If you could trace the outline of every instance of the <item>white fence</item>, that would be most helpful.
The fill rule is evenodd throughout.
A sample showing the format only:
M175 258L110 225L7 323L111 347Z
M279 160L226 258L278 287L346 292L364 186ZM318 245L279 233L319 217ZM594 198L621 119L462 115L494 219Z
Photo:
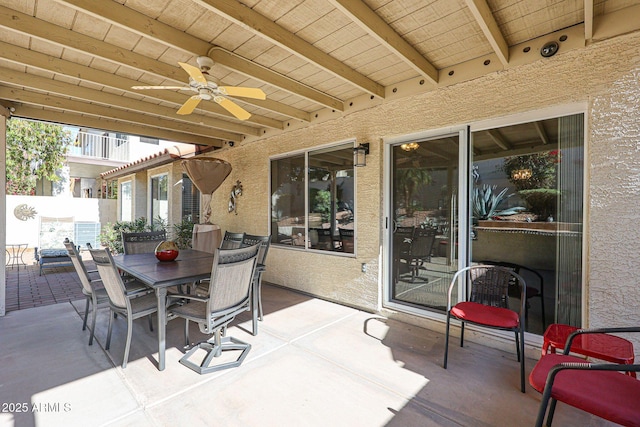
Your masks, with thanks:
M10 244L27 244L29 249L39 246L41 217L48 218L73 218L74 226L72 235L67 237L74 240L80 239L76 244L85 245L87 239L94 238L97 231L108 223L114 223L117 219L117 200L64 197L30 196L20 196L6 195L6 232L5 243Z

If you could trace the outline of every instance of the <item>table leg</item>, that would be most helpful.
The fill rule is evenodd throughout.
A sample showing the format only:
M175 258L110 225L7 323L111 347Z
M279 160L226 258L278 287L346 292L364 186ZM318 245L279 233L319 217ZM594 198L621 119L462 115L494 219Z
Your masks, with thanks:
M162 287L156 288L156 292L158 308L157 315L158 323L157 321L158 337L158 369L161 371L165 369L165 359L166 337L166 302L167 288Z

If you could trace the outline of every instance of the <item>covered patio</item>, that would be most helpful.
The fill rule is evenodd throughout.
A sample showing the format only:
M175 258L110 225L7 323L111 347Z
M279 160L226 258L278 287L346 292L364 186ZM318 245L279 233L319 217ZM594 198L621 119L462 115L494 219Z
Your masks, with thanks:
M253 347L241 368L200 376L177 362L183 353L183 324L181 320L169 321L167 333L167 368L161 372L157 369L157 338L155 332L150 332L144 319L135 322L130 360L126 370L120 367L126 329L124 320L115 321L111 350L105 351L108 309L100 308L94 346L87 346L89 331L81 331L84 299L10 311L0 322L2 341L0 402L21 406L0 413L0 424L9 426L102 425L171 426L181 425L200 426L218 425L231 426L524 426L533 424L541 396L529 387L526 394L520 393L518 367L514 352L505 352L470 342L462 349L451 347L448 370L442 368L444 336L436 332L271 285L265 285L263 294L265 314L258 336L252 336L249 314L237 319L229 333L249 342ZM610 424L561 404L556 412L555 426L605 426ZM67 277L69 273L57 270L46 273L48 277ZM527 372L533 367L534 360L527 359Z
M228 162L234 169L216 194L202 196L201 211L211 210L211 221L224 230L274 236L264 276L265 319L257 336L249 334L249 316L237 319L231 331L254 346L241 368L200 377L177 363L182 353L182 322L168 322L167 370L157 371L157 335L136 321L129 367L120 368L125 328L117 321L111 351L104 351L108 310L100 309L95 345L87 346L88 331L81 331L84 300L74 298L72 270L46 272L46 284L52 295L29 301L12 299L12 271L0 265L0 402L21 405L0 413L0 424L15 425L361 425L532 426L541 397L529 387L523 395L511 335L469 331L464 348L450 347L449 369L443 369L445 315L437 296L444 295L444 277L474 261L473 240L490 232L472 233L471 196L477 163L561 149L564 178L574 186L564 193L580 196L569 207L579 226L560 243L556 233L500 231L505 234L547 237L562 256L514 238L514 246L492 243L490 255L518 250L529 267L535 255L546 254L545 284L571 284L569 294L550 286L546 316L542 296L531 314L541 319L526 337L527 375L539 356L544 326L554 322L589 327L638 325L640 229L638 225L640 8L639 0L290 0L121 0L94 2L79 0L0 0L0 163L5 164L6 124L16 117L100 129L106 134L127 134L194 144L203 156ZM112 179L120 194L129 189L127 212L134 218L154 218L154 203L166 207L169 226L183 220L180 187L183 171L173 163L126 169ZM402 210L431 212L438 222L439 251L428 252L447 270L413 268L429 280L394 280L393 236ZM332 231L339 189L348 204L354 247L349 251L320 250L312 240L315 214L329 212ZM397 198L402 168L410 172L427 168L443 176L420 179L425 194ZM334 157L345 187L320 188L325 173L306 173L317 158ZM559 404L555 425L597 426L609 424ZM6 231L8 207L4 174L0 179L0 230ZM235 182L244 186L234 213L228 208ZM327 210L311 207L312 196L327 195ZM364 164L356 164L352 151L367 146ZM569 123L550 132L543 124L549 120ZM160 182L168 188L165 195L150 194ZM267 98L242 95L261 89ZM554 134L569 134L561 146ZM118 200L117 217L122 220L123 206ZM488 180L495 167L481 173Z

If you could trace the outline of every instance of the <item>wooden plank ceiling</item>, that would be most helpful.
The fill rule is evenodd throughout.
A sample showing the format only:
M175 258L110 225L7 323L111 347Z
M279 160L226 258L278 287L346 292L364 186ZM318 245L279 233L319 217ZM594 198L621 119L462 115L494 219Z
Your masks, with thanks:
M0 104L17 116L222 148L226 142L256 139L323 120L330 120L387 100L434 89L540 59L540 49L548 41L560 43L558 54L640 28L640 0L173 0L0 0ZM133 90L134 85L185 85L189 77L177 63L184 62L196 66L198 56L209 56L215 62L209 77L218 84L261 88L267 95L266 101L235 97L231 99L252 114L248 120L238 120L213 101L202 101L191 115L176 115L176 111L193 93L174 90Z

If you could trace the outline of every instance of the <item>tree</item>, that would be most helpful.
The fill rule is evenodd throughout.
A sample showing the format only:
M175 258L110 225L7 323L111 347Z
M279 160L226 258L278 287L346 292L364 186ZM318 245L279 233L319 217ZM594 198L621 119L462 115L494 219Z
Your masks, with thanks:
M44 178L54 182L60 179L55 173L62 168L69 143L71 139L69 132L60 125L13 118L7 121L6 172L6 188L7 194L20 195L34 195L37 181Z
M420 186L429 185L432 181L432 176L427 168L410 167L408 168L398 169L396 178L398 183L399 192L401 192L407 216L412 216L415 209L413 197L415 192Z

